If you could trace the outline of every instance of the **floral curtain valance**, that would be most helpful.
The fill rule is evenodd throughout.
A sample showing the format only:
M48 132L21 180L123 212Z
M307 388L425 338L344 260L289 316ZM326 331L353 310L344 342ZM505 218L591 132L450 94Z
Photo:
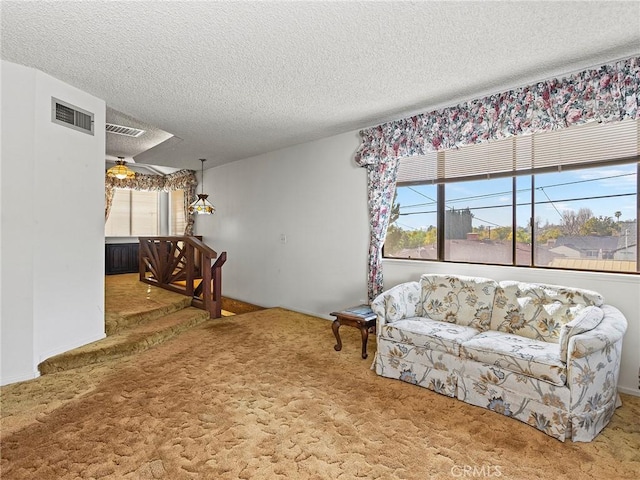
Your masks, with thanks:
M197 187L197 179L194 171L184 169L168 175L150 175L137 173L134 178L128 179L120 179L113 177L105 176L105 184L112 188L116 188L151 191L159 191L188 190L190 186Z
M368 297L370 302L383 290L382 251L390 216L397 174L399 159L513 136L559 129L592 121L604 122L640 118L640 57L634 57L560 79L556 79L467 102L456 106L387 123L360 131L362 142L355 156L356 164L367 168L370 227L370 245L368 257Z
M359 165L364 166L385 159L412 156L518 135L547 131L594 121L602 122L640 118L640 56L628 59L558 79L554 79L463 103L455 106L387 123L360 131L362 141L354 159Z
M164 191L185 190L184 203L186 226L184 235L193 235L194 216L188 212L188 206L196 199L197 180L195 172L191 170L184 169L168 175L149 175L137 173L135 177L130 179L120 179L113 177L105 176L105 221L108 219L112 203L115 188L150 191Z

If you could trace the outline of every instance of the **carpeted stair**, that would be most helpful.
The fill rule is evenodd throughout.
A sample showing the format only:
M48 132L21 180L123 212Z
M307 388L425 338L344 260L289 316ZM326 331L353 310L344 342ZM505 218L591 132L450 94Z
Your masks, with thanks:
M136 305L125 310L107 312L105 316L105 332L107 336L115 334L142 324L148 323L166 315L191 307L191 299L186 296L174 294L174 296L163 302L151 302L141 305Z
M140 282L138 274L108 275L105 280L105 328L106 338L49 358L42 362L38 367L41 374L53 373L80 367L122 357L146 350L204 322L209 319L209 312L190 306L191 298L180 294ZM229 298L222 297L222 316L229 316L262 310L262 307Z
M171 302L161 305L152 305L149 310L140 310L132 312L111 312L106 315L105 324L106 338L67 352L51 357L39 364L38 368L41 374L52 373L79 367L121 357L146 350L153 346L163 342L209 319L209 312L189 306L190 301L188 297L177 295Z

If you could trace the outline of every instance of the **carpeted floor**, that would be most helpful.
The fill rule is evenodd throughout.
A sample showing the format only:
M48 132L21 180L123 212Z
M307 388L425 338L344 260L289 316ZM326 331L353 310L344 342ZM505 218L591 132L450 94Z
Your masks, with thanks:
M343 351L333 351L335 341L328 321L276 308L207 322L145 352L103 364L43 376L39 379L2 387L1 479L59 479L92 478L135 479L443 479L481 477L516 479L637 479L640 471L640 398L626 395L611 424L591 443L561 443L522 423L412 385L376 376L369 368L373 355L367 361L360 358L359 331L343 326ZM375 342L370 340L369 352L375 351Z

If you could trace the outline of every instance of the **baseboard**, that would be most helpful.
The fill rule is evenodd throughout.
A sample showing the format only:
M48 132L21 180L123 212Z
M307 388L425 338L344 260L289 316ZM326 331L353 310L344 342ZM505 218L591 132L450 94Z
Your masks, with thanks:
M319 314L315 312L308 311L293 307L290 307L286 305L281 305L278 307L285 309L295 312L315 317L327 320L335 320L335 317L332 317L328 315Z
M107 335L102 331L100 334L87 337L79 341L74 342L55 349L40 353L39 358L38 364L49 358L62 353L81 347L90 343L104 339Z
M640 390L624 387L618 386L618 392L634 396L640 397Z
M3 376L0 382L0 386L5 386L11 384L25 381L34 379L39 377L40 375L39 371L36 370L30 374L22 375L15 375L7 377Z

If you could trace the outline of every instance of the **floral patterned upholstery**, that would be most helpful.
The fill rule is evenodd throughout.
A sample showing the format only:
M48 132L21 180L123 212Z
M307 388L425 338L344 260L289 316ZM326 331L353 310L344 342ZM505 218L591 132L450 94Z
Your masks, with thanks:
M403 344L419 346L434 350L438 350L458 356L460 353L460 347L461 343L476 336L479 332L477 329L471 327L432 320L427 318L416 317L405 319L382 326L381 337L390 339Z
M496 290L490 326L491 330L500 331L547 342L559 343L560 333L562 326L572 321L587 306L599 306L603 304L603 299L600 294L587 290L549 285L530 284L512 281L502 281Z
M439 350L433 350L423 346L407 345L383 338L379 339L377 346L376 360L373 365L378 375L401 380L413 384L418 385L451 397L455 397L457 393L457 376L455 372L461 367L461 359L456 355L452 355Z
M627 320L615 307L605 304L601 295L593 291L549 285L537 285L511 281L498 283L485 278L432 275L423 275L420 281L399 285L378 296L370 305L377 316L378 349L372 366L379 375L402 380L520 420L559 440L590 441L606 426L620 400L616 390L621 358L622 339L627 327Z
M420 282L422 287L422 309L425 315L431 319L473 327L483 331L488 329L492 315L492 311L495 289L499 286L495 281L478 277L449 276L425 274L421 278Z
M491 365L468 360L464 365L457 382L457 398L467 403L488 409L522 421L561 441L571 437L570 432L569 417L571 392L567 386L556 386L545 381L513 372Z
M590 306L584 309L576 318L564 325L561 329L559 342L560 346L560 359L566 363L567 357L569 339L573 336L586 332L595 328L601 321L604 316L604 312L602 308Z
M422 305L420 301L420 286L419 282L408 282L399 285L385 292L378 297L377 301L373 302L371 306L373 311L378 315L378 318L383 317L388 324L406 318L419 316L423 315Z
M560 350L558 345L509 334L493 331L489 331L478 335L463 344L462 353L466 358L496 366L506 370L532 377L560 386L566 384L566 366L560 359Z
M618 309L609 305L602 305L604 315L602 321L593 329L578 335L573 336L569 339L567 369L568 376L567 383L571 390L571 438L575 441L590 441L609 421L613 415L615 408L622 405L616 389L618 379L622 346L622 339L627 327L626 319Z

